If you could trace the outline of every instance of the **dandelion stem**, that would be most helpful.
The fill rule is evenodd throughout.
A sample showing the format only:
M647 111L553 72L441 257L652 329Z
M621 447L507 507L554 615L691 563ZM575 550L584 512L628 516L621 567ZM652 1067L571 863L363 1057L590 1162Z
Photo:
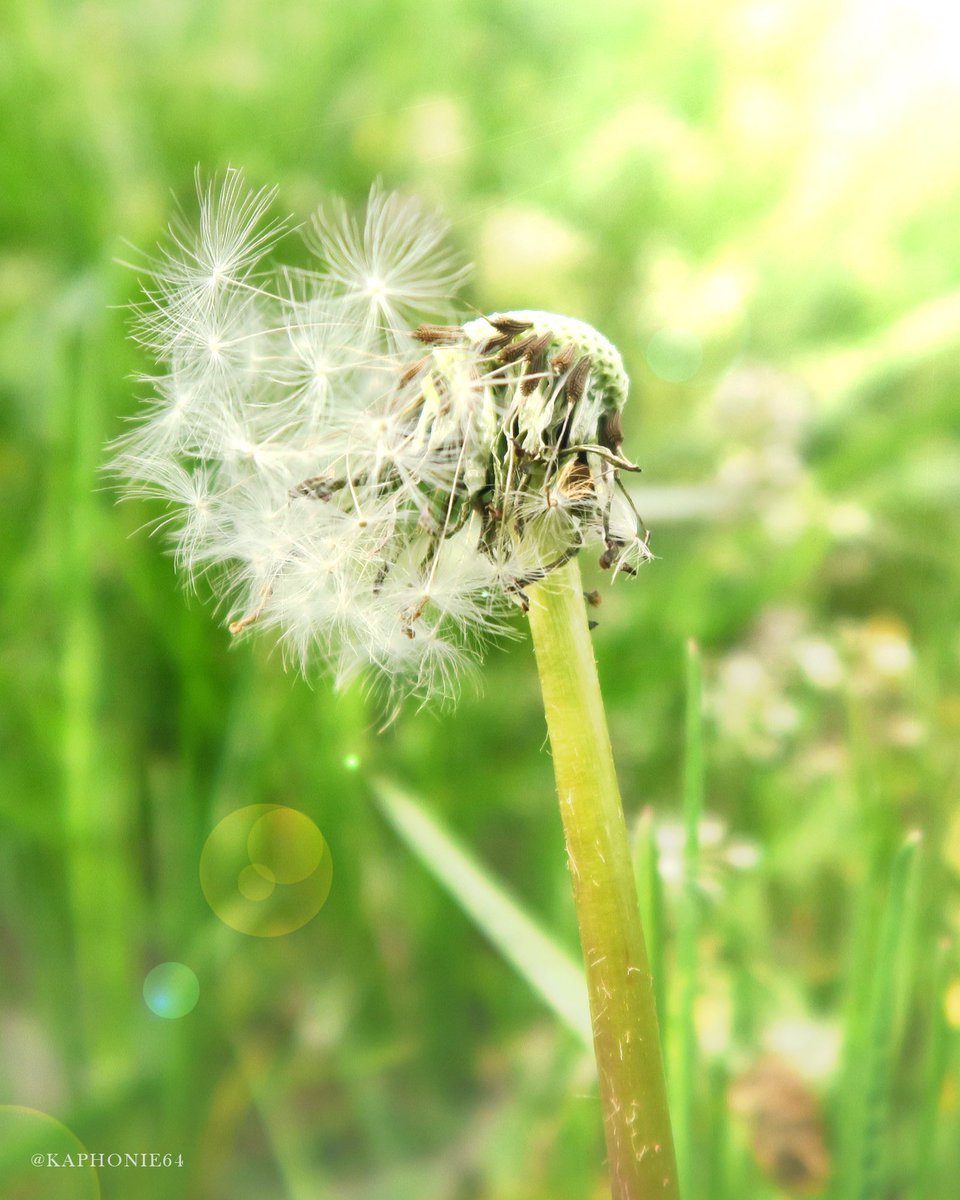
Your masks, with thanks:
M572 559L530 589L530 621L547 721L587 978L613 1200L678 1200L679 1194L653 987L641 925L624 818L591 641L578 564Z

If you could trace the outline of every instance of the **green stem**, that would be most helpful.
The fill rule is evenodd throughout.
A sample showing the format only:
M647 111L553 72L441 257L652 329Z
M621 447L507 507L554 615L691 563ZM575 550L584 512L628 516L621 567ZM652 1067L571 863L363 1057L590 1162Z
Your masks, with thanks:
M698 1067L698 1050L695 1020L695 1010L698 993L698 948L700 929L700 824L703 810L704 772L700 657L696 643L690 642L687 649L684 778L683 786L685 831L683 889L677 932L677 973L679 984L679 1030L676 1079L671 1075L676 1147L681 1181L686 1194L695 1194L698 1157L694 1133Z
M625 823L589 631L579 568L572 560L531 588L530 622L544 702L586 970L613 1200L678 1200L679 1194L652 982L641 926Z

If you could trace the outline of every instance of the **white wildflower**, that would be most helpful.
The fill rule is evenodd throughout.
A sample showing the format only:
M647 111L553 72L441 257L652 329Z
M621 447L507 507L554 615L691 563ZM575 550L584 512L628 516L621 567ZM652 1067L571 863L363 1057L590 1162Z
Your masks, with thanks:
M723 894L730 872L747 872L756 868L761 860L760 849L752 840L732 835L724 819L717 814L707 813L698 822L699 872L693 883L704 896L716 901ZM657 823L655 833L658 851L658 866L661 877L668 887L677 888L685 882L685 846L687 831L681 822L666 818Z
M813 686L822 690L834 690L843 683L845 675L843 663L833 643L823 637L810 636L799 639L794 648L794 655L804 675Z
M192 578L206 574L223 599L231 631L270 628L301 667L322 660L341 683L372 667L392 692L451 698L476 662L485 638L508 631L507 619L530 585L592 543L613 574L632 574L651 556L637 518L619 484L618 471L633 468L620 452L620 415L628 387L620 356L608 341L583 322L538 311L513 311L453 324L431 323L450 317L450 297L466 273L446 249L444 223L418 203L373 188L363 222L337 202L317 215L306 243L320 261L315 271L264 266L286 224L268 218L273 192L247 192L239 173L232 171L201 188L198 230L178 219L168 244L152 262L133 330L162 367L135 427L117 443L113 465L132 495L164 498L172 508L156 525L172 536L178 563Z

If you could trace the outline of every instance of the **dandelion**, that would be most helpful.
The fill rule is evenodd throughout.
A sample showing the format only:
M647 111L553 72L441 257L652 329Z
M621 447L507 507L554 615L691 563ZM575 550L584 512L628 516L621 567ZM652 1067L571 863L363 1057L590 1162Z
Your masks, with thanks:
M654 1009L624 823L591 647L576 557L592 547L612 577L633 575L650 557L648 539L621 483L620 473L637 469L622 453L621 414L629 387L620 354L606 338L580 320L540 311L510 310L458 321L451 300L466 271L446 246L444 222L420 204L373 187L362 221L338 201L317 213L304 240L317 261L307 270L268 265L287 224L269 219L272 192L247 192L237 171L199 188L200 222L195 232L181 219L149 269L133 331L161 367L144 412L116 446L112 465L133 494L165 497L171 508L157 526L173 538L176 560L191 579L209 579L233 635L270 630L302 670L320 661L341 685L362 674L387 690L394 714L403 695L451 701L474 670L489 639L510 632L512 614L528 612L544 696L585 955L614 1195L677 1195Z
M618 474L633 467L621 454L619 417L628 387L620 356L607 340L582 322L535 311L505 312L450 325L450 296L466 272L445 247L443 222L419 204L374 187L362 222L338 202L317 214L305 240L319 261L313 270L268 270L263 262L287 227L267 216L273 192L246 193L238 172L229 171L220 182L200 186L200 222L195 232L178 219L167 246L152 260L134 331L163 367L142 418L117 444L114 465L134 493L168 498L173 508L160 524L174 539L177 561L190 577L206 576L223 599L226 621L235 634L269 628L304 670L320 659L342 683L369 671L395 696L452 699L490 636L508 632L510 612L529 607L528 587L593 543L613 576L634 574L651 553Z

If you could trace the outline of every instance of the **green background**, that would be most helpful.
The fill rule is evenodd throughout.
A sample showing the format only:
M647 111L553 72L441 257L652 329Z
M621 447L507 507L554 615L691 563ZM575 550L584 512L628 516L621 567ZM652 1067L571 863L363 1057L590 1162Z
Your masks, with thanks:
M625 448L644 468L636 493L658 558L636 581L605 585L596 645L630 826L651 806L660 844L668 1059L687 1020L697 1028L691 1200L782 1197L791 1157L829 1164L829 1197L944 1199L960 1177L960 973L954 943L960 922L958 537L960 330L956 19L937 3L649 2L214 0L5 0L0 17L0 467L3 591L0 901L0 1101L56 1117L91 1151L182 1153L183 1168L101 1170L105 1199L562 1200L603 1195L602 1136L588 1056L434 875L384 818L371 783L396 780L572 955L576 932L530 646L525 639L489 655L481 689L449 713L409 710L384 733L362 697L284 673L271 646L252 640L233 650L206 597L182 592L147 501L118 505L101 463L144 389L131 378L151 365L124 333L138 279L120 261L156 244L176 200L193 212L193 171L242 167L252 185L279 184L278 210L304 218L330 192L360 204L375 176L429 197L449 214L455 244L477 264L466 300L481 311L536 306L587 318L621 346L633 381ZM329 902L297 933L259 940L234 931L212 914L199 886L199 853L218 820L247 804L283 804L308 814L328 841L335 872ZM696 892L697 978L676 950L685 642L703 647L707 784ZM165 961L186 963L201 982L197 1007L178 1020L161 1020L142 1001L143 978ZM79 1170L65 1181L5 1156L0 1112L3 1197L86 1196ZM897 849L912 829L924 835L904 898L888 882ZM745 1106L743 1075L774 1053L780 1074Z

